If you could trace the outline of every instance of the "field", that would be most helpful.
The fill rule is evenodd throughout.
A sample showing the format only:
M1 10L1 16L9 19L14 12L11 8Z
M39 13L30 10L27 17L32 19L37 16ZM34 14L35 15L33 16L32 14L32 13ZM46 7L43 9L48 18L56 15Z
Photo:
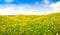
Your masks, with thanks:
M42 15L22 15L8 16L2 16L1 14L0 19L0 35L60 35L60 13L52 13L54 14Z

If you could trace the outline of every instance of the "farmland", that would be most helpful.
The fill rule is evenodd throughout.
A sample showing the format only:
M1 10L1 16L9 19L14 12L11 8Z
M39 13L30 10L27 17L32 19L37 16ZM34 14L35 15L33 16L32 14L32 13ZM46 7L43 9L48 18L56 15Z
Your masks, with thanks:
M0 15L0 35L60 35L60 13L52 13L54 14L42 15L22 15L8 16L4 16Z

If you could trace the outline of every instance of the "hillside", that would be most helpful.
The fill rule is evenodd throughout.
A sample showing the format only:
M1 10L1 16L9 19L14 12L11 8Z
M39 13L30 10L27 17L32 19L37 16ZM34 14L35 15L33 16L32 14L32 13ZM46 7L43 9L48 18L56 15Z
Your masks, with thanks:
M0 35L60 35L60 13L52 13L54 14L44 15L23 15L9 16L0 16Z

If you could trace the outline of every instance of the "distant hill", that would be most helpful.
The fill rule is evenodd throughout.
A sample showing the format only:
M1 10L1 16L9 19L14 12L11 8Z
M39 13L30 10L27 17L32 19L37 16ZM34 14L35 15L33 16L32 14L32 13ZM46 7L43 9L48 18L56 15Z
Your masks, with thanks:
M0 16L0 34L3 35L60 35L60 13L52 13L54 14L44 15L22 15L8 16Z

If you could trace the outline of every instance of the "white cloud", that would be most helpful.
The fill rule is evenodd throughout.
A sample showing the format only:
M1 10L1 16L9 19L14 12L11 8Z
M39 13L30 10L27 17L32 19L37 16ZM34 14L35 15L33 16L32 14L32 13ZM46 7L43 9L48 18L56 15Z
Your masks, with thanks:
M60 0L59 2L51 4L50 7L55 11L60 11Z
M15 0L5 0L5 2L13 2Z
M49 4L50 3L49 0L44 0L45 5L46 4Z
M36 7L37 6L41 4L38 2L35 3Z
M53 3L50 5L46 5L42 4L42 6L40 3L40 6L38 1L36 4L36 6L33 6L26 4L14 5L12 4L0 5L0 15L17 15L21 14L28 15L32 14L37 15L44 15L56 12L56 11L60 11L60 4L59 6L60 2L54 3L53 5Z
M30 14L39 15L43 14L41 15L46 14L52 13L49 11L52 11L48 9L48 6L47 8L43 6L43 7L38 6L34 6L23 4L21 5L17 5L19 6L13 5L5 5L5 7L1 6L0 7L4 7L2 8L0 8L0 15L16 15L20 14L29 15Z
M17 6L13 5L6 5L6 7L2 8L0 8L0 15L14 15L21 14L25 14L25 15L34 13L35 11L34 7L33 7L29 5L21 5ZM2 7L1 5L0 7Z
M46 12L47 10L48 9L45 10L44 6L43 8L39 6L34 6L23 4L21 5L17 5L19 6L13 5L6 5L5 7L1 6L0 7L4 7L2 8L0 8L0 15L17 15L22 14L26 15L33 14L37 15L44 14L48 14L50 12Z

